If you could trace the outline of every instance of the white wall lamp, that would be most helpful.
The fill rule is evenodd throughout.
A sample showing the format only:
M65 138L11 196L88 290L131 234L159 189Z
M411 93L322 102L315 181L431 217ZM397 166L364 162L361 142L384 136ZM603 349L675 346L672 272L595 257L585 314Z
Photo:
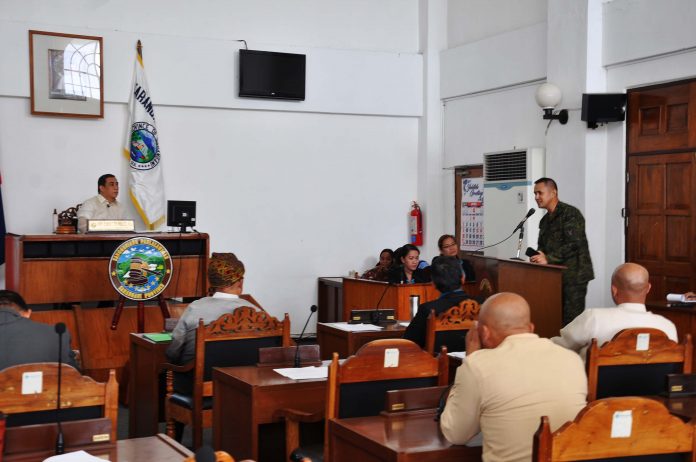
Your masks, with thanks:
M543 120L549 120L549 125L553 120L557 120L564 126L568 121L568 111L564 108L554 114L554 108L562 101L562 94L559 87L550 83L544 83L537 88L535 96L536 102L543 110Z

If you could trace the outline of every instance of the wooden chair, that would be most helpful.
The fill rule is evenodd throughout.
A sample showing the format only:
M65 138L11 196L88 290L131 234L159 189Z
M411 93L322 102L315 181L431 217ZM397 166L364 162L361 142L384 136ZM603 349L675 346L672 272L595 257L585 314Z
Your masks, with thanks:
M572 422L568 422L552 434L548 417L542 417L540 426L534 437L533 462L556 462L609 459L640 456L654 456L650 458L640 458L641 461L652 460L663 462L674 460L687 460L696 462L696 440L694 436L694 426L669 413L668 409L661 403L653 399L638 397L622 397L601 399L588 404ZM616 433L612 438L612 430L617 431L618 427L615 423L618 419L628 420L626 413L630 413L631 423L628 427L630 431L621 436ZM619 412L624 414L620 417L615 417Z
M588 401L613 396L638 396L655 395L665 390L666 384L665 376L670 373L690 373L692 366L692 342L690 334L686 335L682 343L671 341L663 331L650 328L633 328L619 331L611 341L605 343L602 347L598 347L596 339L593 339L587 353ZM649 344L646 350L637 350L637 342L641 334L649 334Z
M299 446L299 422L315 422L325 417L323 454L325 462L329 460L328 433L330 419L378 415L385 407L386 392L389 390L447 385L448 377L448 357L444 348L437 359L410 340L400 339L382 339L370 342L364 345L353 355L340 364L337 353L333 353L333 358L328 371L326 409L324 415L310 414L289 409L278 410L274 416L285 418L286 428L286 454L291 460L309 456L315 462L321 458L321 450L313 457L296 450ZM398 351L398 364L394 367L385 367L385 359L393 356L393 350Z
M433 354L440 349L435 347L445 345L449 351L464 351L464 342L463 340L465 332L475 327L475 322L478 318L480 307L478 301L469 299L471 300L465 300L443 312L438 315L435 314L435 310L431 310L427 322L425 350ZM459 347L453 346L459 343ZM453 338L457 336L461 339Z
M184 365L164 364L163 368L167 370L167 397L165 403L166 426L167 436L176 437L175 422L193 426L193 441L194 449L200 447L202 442L202 429L212 427L212 400L213 396L212 375L212 367L255 365L258 361L258 351L260 347L290 346L290 323L288 314L280 321L266 312L247 307L238 307L233 312L224 314L207 326L200 319L196 334L195 356L194 360Z
M7 427L13 426L55 422L58 363L33 363L9 367L0 371L0 410L7 415ZM107 383L96 382L91 377L85 376L69 365L63 364L61 382L61 408L62 420L68 421L103 417L108 418L111 424L109 440L114 443L117 438L118 388L115 370L111 368ZM23 374L29 372L42 372L42 392L34 394L22 394L22 382Z

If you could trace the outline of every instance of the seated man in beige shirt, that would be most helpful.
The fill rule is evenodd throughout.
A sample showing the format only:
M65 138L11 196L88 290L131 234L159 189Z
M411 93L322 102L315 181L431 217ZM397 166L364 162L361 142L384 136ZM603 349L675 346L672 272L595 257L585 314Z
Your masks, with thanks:
M471 330L467 337L467 357L458 369L440 424L444 435L452 444L464 444L481 431L483 438L483 462L502 461L531 461L533 436L543 416L549 416L553 431L574 417L586 405L587 383L583 362L578 355L534 334L528 304L521 296L511 293L499 293L489 298L481 308L477 329Z

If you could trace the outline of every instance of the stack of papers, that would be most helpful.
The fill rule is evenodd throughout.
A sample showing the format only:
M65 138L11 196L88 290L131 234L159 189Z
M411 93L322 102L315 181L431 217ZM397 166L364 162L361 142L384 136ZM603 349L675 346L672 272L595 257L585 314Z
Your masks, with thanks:
M462 352L450 352L449 351L448 356L459 359L464 360L466 356L466 352L464 351Z
M295 380L308 379L319 379L328 377L328 367L322 366L317 367L313 366L308 367L292 368L284 368L274 369L274 371L285 377Z
M684 294L667 294L666 299L668 302L687 303L696 303L696 297L693 293L689 292Z
M70 452L60 455L52 456L44 460L44 462L104 462L104 459L94 456L88 453L83 450L78 451Z
M371 324L350 324L346 322L337 322L335 323L321 323L321 324L333 327L342 330L352 332L362 332L379 331L383 329L383 327Z

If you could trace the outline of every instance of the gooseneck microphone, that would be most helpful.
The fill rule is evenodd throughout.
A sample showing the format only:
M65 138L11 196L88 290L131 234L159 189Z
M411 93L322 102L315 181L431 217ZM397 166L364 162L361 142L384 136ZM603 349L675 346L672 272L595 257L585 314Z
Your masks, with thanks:
M535 208L530 208L525 217L510 234L505 238L493 244L479 248L471 252L476 252L496 246L506 241L516 233L518 229L521 229L528 218L535 213Z
M522 230L524 225L528 218L532 216L535 212L536 211L534 208L530 208L523 220L519 223L513 232L513 233L517 231L518 230Z
M316 305L312 305L310 308L310 314L303 328L299 337L298 337L295 354L294 361L294 367L296 368L300 367L300 346L299 342L303 337L305 331L310 320L312 316L318 309Z
M517 225L515 231L519 229L520 233L518 238L518 242L516 256L511 259L514 260L523 261L520 257L521 249L524 236L524 225L528 218L535 213L535 209L531 208L528 212L524 219Z
M62 369L62 336L66 330L66 325L62 322L60 322L55 324L54 328L59 337L58 354L58 366L57 389L57 394L56 417L58 433L56 438L55 453L57 455L64 454L64 440L61 423L61 416L60 412L61 408L61 391Z

